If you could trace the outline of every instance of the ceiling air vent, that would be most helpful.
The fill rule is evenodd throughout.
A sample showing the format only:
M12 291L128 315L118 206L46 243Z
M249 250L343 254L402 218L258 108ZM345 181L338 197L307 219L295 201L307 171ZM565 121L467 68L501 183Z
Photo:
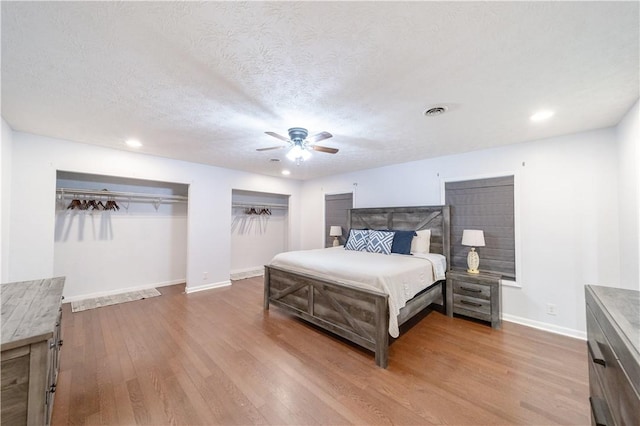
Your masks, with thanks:
M430 117L437 116L443 114L448 110L448 106L433 106L435 107L431 107L424 111L424 115L428 117Z

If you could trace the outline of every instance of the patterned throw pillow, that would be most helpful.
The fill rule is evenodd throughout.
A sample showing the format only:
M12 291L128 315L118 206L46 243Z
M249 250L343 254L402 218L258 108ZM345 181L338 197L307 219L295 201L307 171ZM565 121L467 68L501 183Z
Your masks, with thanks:
M366 251L374 253L390 254L393 242L395 232L385 231L369 231L369 238L367 246Z
M359 230L351 229L345 247L346 250L366 251L369 238L370 230Z

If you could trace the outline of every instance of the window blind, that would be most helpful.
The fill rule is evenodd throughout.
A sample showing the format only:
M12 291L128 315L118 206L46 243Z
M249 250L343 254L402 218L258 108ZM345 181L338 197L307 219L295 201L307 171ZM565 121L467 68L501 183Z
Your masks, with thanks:
M467 268L467 257L470 247L461 246L463 229L476 229L483 230L485 238L485 247L476 248L480 257L480 270L490 272L498 273L507 279L516 280L515 259L514 203L514 176L501 177L445 183L445 203L451 206L451 233L452 253L451 262L453 268Z

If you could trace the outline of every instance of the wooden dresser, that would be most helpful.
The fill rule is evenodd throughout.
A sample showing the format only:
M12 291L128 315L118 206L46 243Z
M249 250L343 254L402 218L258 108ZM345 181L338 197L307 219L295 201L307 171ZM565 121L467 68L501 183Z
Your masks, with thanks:
M598 286L586 286L587 344L589 363L590 400L592 424L601 425L640 425L640 292L632 290Z
M49 425L54 393L56 388L60 346L62 346L61 331L61 304L64 281L64 277L12 283L0 284L1 315L1 389L0 418L2 425Z

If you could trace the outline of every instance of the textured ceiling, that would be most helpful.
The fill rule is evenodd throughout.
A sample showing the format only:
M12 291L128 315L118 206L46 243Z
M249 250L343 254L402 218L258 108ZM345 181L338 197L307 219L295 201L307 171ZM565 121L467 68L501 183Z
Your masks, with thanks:
M132 136L144 142L140 152L277 176L285 165L292 171L291 178L305 179L616 125L639 96L639 2L197 2L2 2L2 116L14 130L132 151L123 142ZM256 152L256 148L280 145L279 141L263 133L269 130L285 135L288 127L307 127L311 133L329 131L335 136L319 144L340 149L336 155L314 152L311 159L297 167L285 158L285 150ZM549 122L532 124L528 117L539 108L551 108L557 113ZM448 104L449 112L439 117L424 117L424 109L435 104Z

